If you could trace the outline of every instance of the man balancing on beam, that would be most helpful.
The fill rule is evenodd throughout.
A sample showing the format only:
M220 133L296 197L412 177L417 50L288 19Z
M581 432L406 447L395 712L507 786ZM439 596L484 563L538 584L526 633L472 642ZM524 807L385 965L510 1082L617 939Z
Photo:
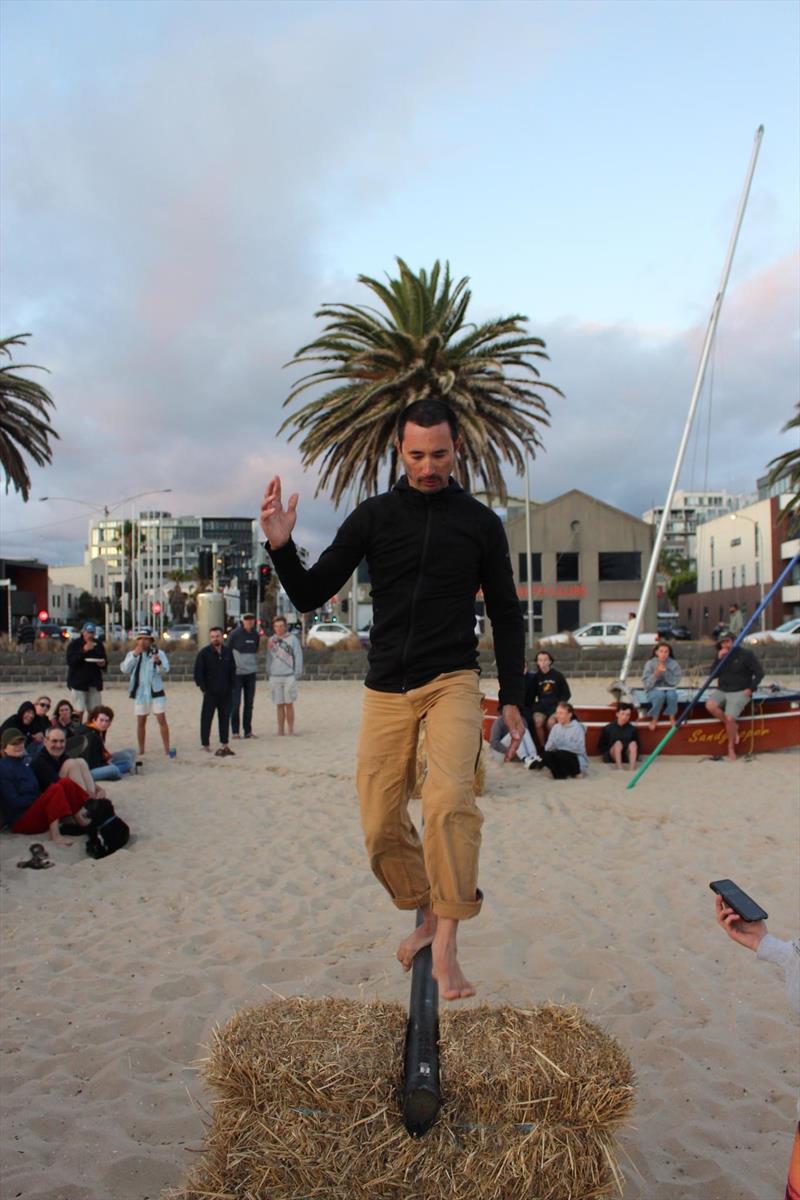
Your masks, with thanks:
M523 698L524 630L505 533L497 515L470 496L450 477L460 445L455 414L442 400L424 399L407 406L399 418L395 446L406 472L388 493L363 501L340 527L333 542L310 570L303 567L291 538L296 519L298 493L283 507L279 477L268 483L261 511L261 524L276 572L294 605L302 611L314 610L339 591L365 557L369 568L374 612L357 765L357 780L362 826L372 870L400 910L422 909L424 920L398 947L397 957L407 971L417 950L432 943L433 972L443 999L454 1000L474 995L474 987L463 974L457 958L457 923L479 913L482 900L477 877L482 816L474 800L473 780L482 740L474 607L475 593L482 588L493 630L503 718L512 736L506 757L512 759L526 729L520 711ZM415 780L418 733L421 720L426 722L428 772L422 789L423 844L408 815L407 802Z

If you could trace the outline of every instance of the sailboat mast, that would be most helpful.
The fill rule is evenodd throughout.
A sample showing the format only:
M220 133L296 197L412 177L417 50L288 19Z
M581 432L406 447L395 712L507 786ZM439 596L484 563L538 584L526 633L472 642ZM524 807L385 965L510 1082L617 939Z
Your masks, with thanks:
M700 395L739 236L748 200L759 151L764 132L764 126L760 125L756 132L750 160L722 273L720 284L712 306L693 387L689 409L680 443L674 468L646 575L641 592L635 626L627 645L619 682L624 687L628 675L643 621L646 601L652 588L674 495L680 475Z

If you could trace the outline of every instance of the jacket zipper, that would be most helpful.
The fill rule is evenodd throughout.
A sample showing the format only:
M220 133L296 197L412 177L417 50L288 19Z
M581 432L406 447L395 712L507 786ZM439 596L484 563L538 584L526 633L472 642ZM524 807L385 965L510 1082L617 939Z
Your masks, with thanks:
M431 514L431 504L427 503L426 521L417 579L415 583L411 601L408 633L404 644L402 656L402 665L404 676L401 690L404 694L408 689L408 681L405 677L409 648L413 633L413 626L419 592L422 580L424 563L428 546Z

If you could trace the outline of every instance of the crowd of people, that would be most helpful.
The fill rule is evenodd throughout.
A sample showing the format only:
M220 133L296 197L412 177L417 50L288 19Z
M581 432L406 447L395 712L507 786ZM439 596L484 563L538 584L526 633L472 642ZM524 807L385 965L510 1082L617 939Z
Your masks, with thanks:
M536 657L536 669L526 671L523 710L526 728L514 755L529 770L548 769L554 779L582 778L587 774L586 731L571 702L571 688L565 676L555 668L553 654L541 649ZM714 685L704 697L707 712L724 723L729 761L737 760L738 721L763 677L763 667L754 653L741 646L733 650L734 634L724 630L716 643L716 658L707 671ZM658 641L642 672L642 699L638 705L638 723L655 732L663 713L669 725L676 725L682 669L668 640ZM632 769L638 762L640 747L636 706L629 701L619 700L613 720L601 730L598 749L603 762L619 769ZM502 714L497 716L491 729L490 746L500 760L506 757L512 739Z

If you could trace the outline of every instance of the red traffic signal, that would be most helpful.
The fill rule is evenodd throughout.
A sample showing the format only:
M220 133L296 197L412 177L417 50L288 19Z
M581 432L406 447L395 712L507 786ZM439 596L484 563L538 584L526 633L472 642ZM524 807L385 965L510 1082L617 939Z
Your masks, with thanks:
M47 609L43 609L38 612L38 617L39 621L43 622L48 620L49 614Z
M155 616L161 614L162 606L160 602L157 601L152 604L152 611Z

